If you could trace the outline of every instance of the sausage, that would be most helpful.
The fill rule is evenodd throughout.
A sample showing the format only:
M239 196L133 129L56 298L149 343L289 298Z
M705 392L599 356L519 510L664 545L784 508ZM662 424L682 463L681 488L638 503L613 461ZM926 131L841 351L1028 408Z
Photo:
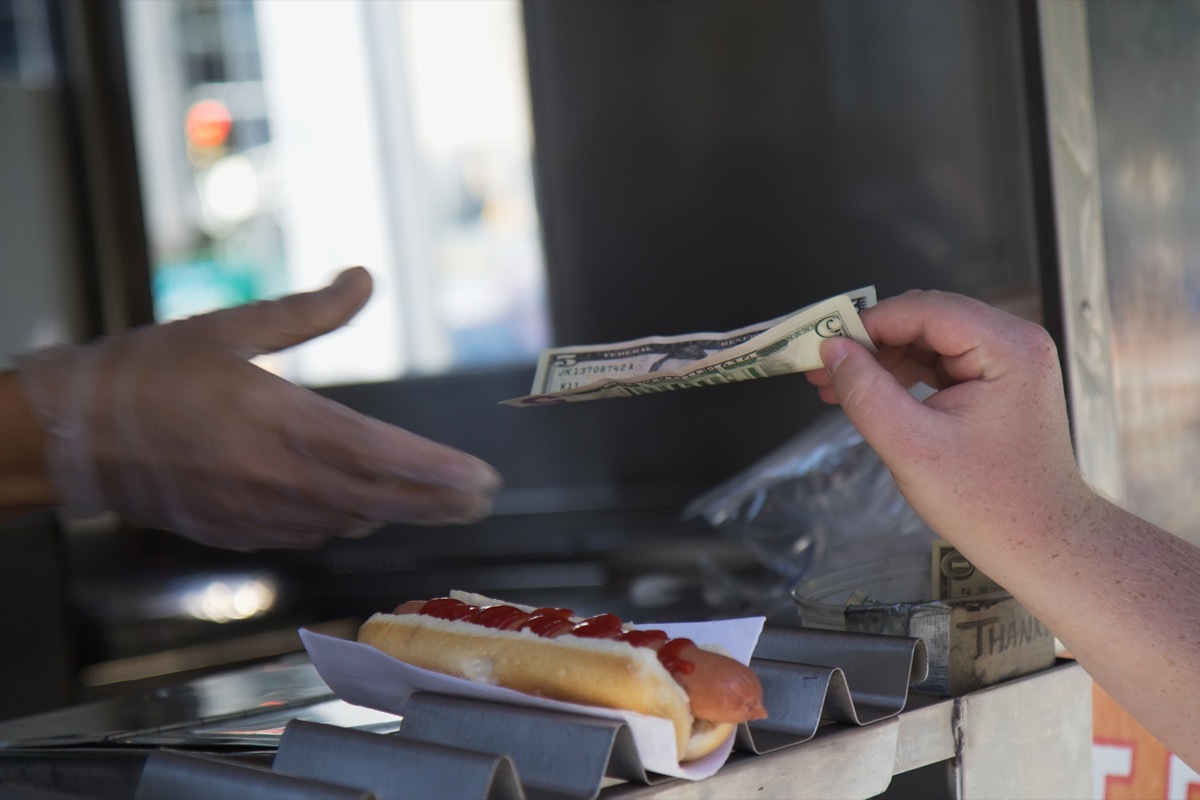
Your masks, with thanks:
M738 723L768 717L762 701L762 687L757 675L746 666L724 655L702 649L688 640L675 640L678 646L673 647L664 664L688 696L693 715L698 719L721 723ZM592 623L619 634L623 629L613 615L601 615L608 619L594 618L582 620L564 609L536 609L532 613L555 611L569 617L577 631ZM518 630L522 621L527 621L531 615L510 613L506 615L494 615L504 624L487 626ZM428 601L412 600L401 604L392 611L393 615L421 614ZM642 631L649 634L661 633L661 637L647 638L638 644L661 652L669 640L660 632ZM447 606L456 610L442 618L462 618L453 615L464 613L459 606ZM564 632L559 625L556 635L572 635L569 624ZM447 598L438 598L436 602L458 603ZM501 607L516 612L514 606ZM593 638L613 638L607 635Z
M722 723L734 723L767 718L767 712L763 704L761 682L751 669L728 657L699 648L693 644L680 650L680 658L693 664L696 668L690 673L676 672L674 677L688 695L693 713L697 718Z

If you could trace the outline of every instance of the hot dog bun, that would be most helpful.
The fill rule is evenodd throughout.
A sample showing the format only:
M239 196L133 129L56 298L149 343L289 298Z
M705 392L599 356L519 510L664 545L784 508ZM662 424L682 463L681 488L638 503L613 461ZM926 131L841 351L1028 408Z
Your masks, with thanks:
M626 710L670 720L675 728L677 752L680 761L692 760L712 752L733 732L735 724L698 721L693 717L688 696L651 650L607 639L585 639L569 636L547 640L527 631L496 630L469 623L413 614L379 614L372 615L360 628L358 639L400 660L419 667L470 680L497 685L536 696L587 705ZM455 592L451 596L474 605L493 605L502 602L477 595Z

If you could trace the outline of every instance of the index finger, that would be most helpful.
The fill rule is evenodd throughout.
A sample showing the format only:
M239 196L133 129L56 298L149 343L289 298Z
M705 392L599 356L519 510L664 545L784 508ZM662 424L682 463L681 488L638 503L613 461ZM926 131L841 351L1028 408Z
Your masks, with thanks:
M1026 339L1031 336L1049 337L1039 326L967 296L934 290L914 290L886 299L859 315L868 333L879 348L912 348L939 357L946 376L954 382L995 379L1012 367L1014 362L1011 353L1028 350Z
M396 478L419 484L465 492L492 492L502 484L499 473L489 465L474 456L375 418L357 412L332 400L314 394L306 396L305 412L300 419L293 419L288 431L294 447L347 473L374 478Z

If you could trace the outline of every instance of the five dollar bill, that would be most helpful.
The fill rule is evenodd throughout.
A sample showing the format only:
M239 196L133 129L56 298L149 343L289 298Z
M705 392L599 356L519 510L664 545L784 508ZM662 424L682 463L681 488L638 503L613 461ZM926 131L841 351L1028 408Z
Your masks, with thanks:
M873 351L874 347L857 313L876 303L875 287L869 286L816 303L783 317L725 333L699 333L665 337L649 337L625 342L546 349L541 353L530 395L503 401L507 406L524 407L644 395L769 377L821 368L819 346L822 339L846 335Z

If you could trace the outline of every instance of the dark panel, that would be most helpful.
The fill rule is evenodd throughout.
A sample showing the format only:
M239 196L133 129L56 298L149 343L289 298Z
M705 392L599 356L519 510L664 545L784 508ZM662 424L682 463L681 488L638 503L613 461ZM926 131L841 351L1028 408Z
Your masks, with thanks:
M919 2L563 2L528 0L526 10L541 210L544 215L556 336L560 343L602 341L659 333L726 329L765 319L861 284L875 283L885 295L916 287L955 289L977 295L1036 285L1015 4Z
M53 709L75 702L72 671L75 654L71 645L64 594L65 576L61 540L56 522L51 514L39 514L0 526L0 538L4 543L4 557L0 561L0 625L5 633L5 657L0 660L0 720Z
M778 446L825 409L811 386L800 375L665 395L523 409L500 405L498 401L528 393L533 369L522 368L380 384L323 389L323 395L441 442L464 448L499 468L507 481L497 507L501 514L681 504Z
M68 142L62 156L74 180L78 206L77 236L80 243L82 280L85 290L88 337L109 334L153 321L148 248L146 243L122 31L120 3L76 3L59 0L48 3L52 35L61 69Z

